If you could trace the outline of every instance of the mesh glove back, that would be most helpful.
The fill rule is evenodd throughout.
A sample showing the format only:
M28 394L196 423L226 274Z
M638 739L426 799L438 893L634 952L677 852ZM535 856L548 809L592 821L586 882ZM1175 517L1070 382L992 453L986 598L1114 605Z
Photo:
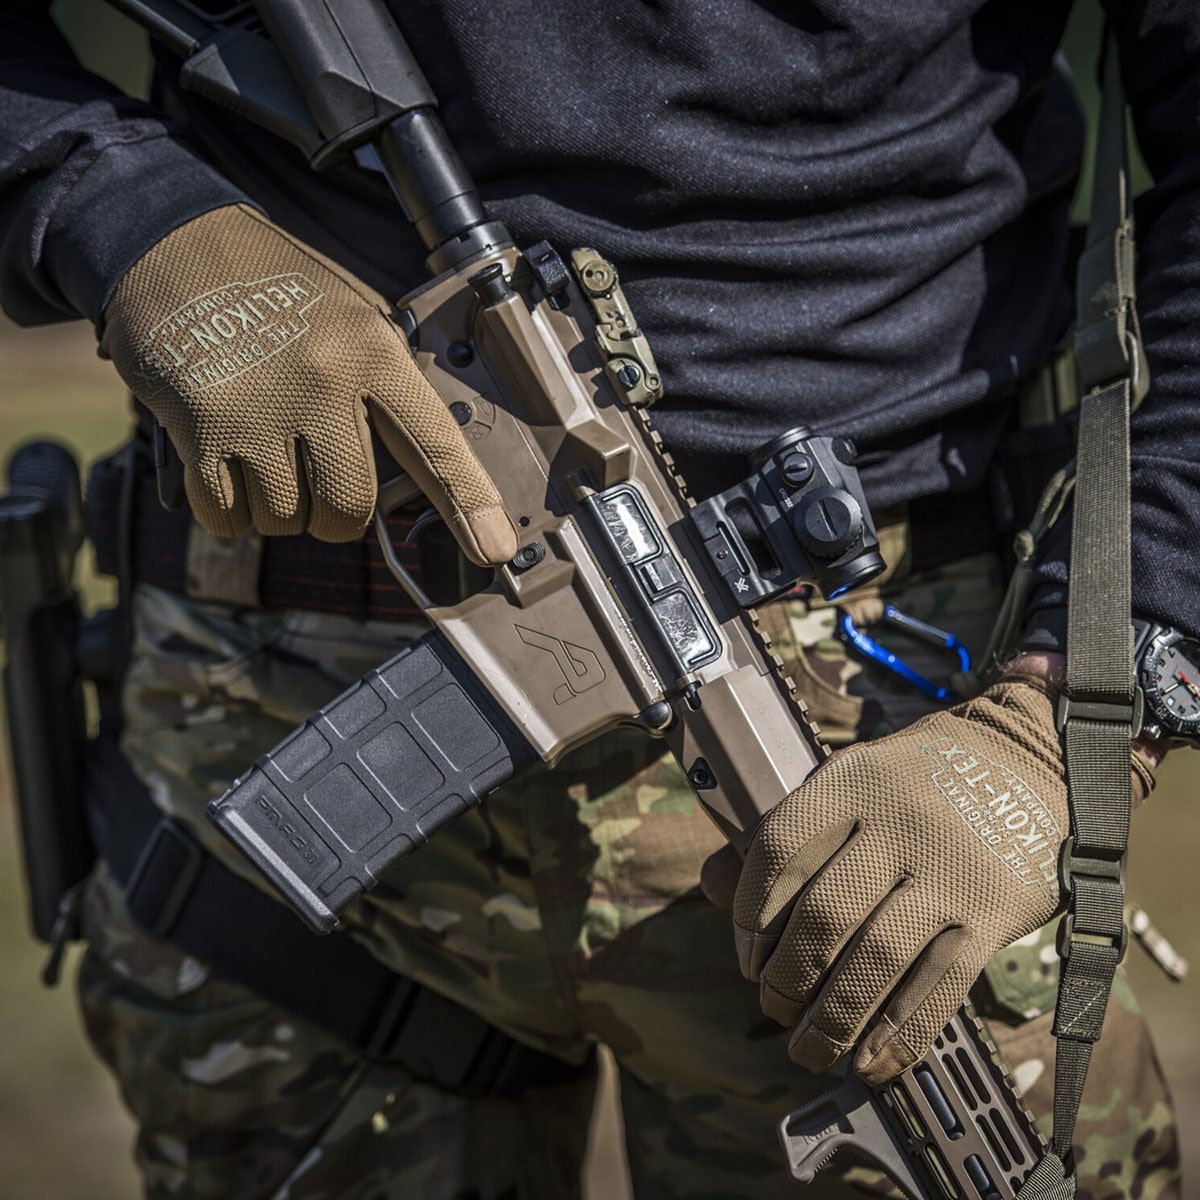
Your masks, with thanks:
M416 366L406 342L388 318L386 302L355 278L245 205L212 210L175 230L150 249L123 277L106 309L102 347L128 385L165 427L183 460L188 497L197 521L212 533L231 537L251 525L266 535L309 533L327 541L359 538L374 510L376 485L370 442L371 426L445 519L469 558L480 564L504 562L517 552L516 534L496 491L443 403Z
M797 1026L788 1050L796 1061L812 1070L826 1070L858 1044L854 1068L870 1083L882 1082L911 1065L933 1043L995 951L1046 923L1059 908L1058 858L1069 823L1060 744L1051 702L1041 685L1015 678L995 684L978 698L922 719L901 732L839 752L765 818L749 849L734 900L735 933L742 972L760 984L763 1012L783 1024Z

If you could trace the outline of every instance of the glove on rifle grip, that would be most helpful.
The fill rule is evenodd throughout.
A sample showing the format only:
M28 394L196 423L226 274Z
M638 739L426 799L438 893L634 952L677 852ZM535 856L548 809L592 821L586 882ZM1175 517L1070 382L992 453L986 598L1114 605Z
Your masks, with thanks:
M361 537L375 507L377 484L371 449L371 429L442 515L472 562L499 564L511 558L519 543L494 485L443 402L413 360L410 347L391 321L388 303L350 273L244 205L213 209L165 235L123 276L105 309L102 348L133 391L165 429L183 467L185 490L198 523L217 536L233 537L252 525L265 536L307 533L336 543ZM174 501L173 456L162 439L157 447L165 500Z

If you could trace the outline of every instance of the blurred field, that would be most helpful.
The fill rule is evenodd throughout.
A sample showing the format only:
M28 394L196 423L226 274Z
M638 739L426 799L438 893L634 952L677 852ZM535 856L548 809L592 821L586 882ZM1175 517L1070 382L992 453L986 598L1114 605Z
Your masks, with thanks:
M138 1195L129 1150L133 1132L106 1074L85 1049L73 995L74 954L59 988L49 993L37 983L45 952L28 937L11 801L6 738L0 744L3 765L0 782L0 1195L17 1200L117 1200ZM0 455L6 464L14 446L38 433L52 432L86 458L121 440L127 422L124 392L113 371L96 359L90 328L83 326L19 332L0 325ZM89 586L95 602L107 602L104 587Z
M85 1048L72 995L73 958L58 991L46 992L37 982L44 954L27 936L6 761L0 774L0 1196L5 1200L123 1200L138 1193L129 1155L133 1132L109 1079ZM90 328L82 324L33 331L18 330L0 321L0 459L6 462L14 447L30 436L51 432L89 459L121 440L126 424L124 392L110 367L96 358ZM1129 890L1182 952L1200 965L1200 902L1195 885L1195 853L1200 847L1200 754L1178 753L1167 761L1158 793L1136 820ZM1164 1064L1179 1104L1191 1180L1200 1179L1200 1012L1193 984L1171 985L1138 949L1132 948L1127 962L1156 1032ZM594 1200L614 1200L624 1194L617 1128L609 1095L596 1131L590 1192ZM92 604L109 600L107 583L96 581L85 564L81 582Z

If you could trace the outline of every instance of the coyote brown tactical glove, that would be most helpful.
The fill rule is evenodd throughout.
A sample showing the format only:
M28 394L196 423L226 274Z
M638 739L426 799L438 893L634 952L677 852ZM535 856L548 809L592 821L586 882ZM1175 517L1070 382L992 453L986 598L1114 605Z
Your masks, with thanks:
M127 384L166 428L185 466L185 485L196 520L214 534L232 536L252 525L265 535L311 533L327 542L360 537L374 509L376 485L369 433L372 425L389 451L438 509L472 561L500 564L515 555L518 541L495 488L463 438L458 425L413 361L407 343L387 317L387 304L365 285L248 207L237 205L213 210L176 229L151 248L124 276L105 310L102 346Z
M748 850L734 901L735 933L742 972L760 984L762 1010L783 1025L797 1026L788 1048L792 1058L814 1071L826 1070L859 1044L854 1067L869 1083L882 1082L909 1066L932 1044L994 952L1045 923L1059 910L1058 861L1069 820L1061 752L1052 703L1041 685L1015 678L998 682L976 699L924 718L898 733L839 752L765 817Z

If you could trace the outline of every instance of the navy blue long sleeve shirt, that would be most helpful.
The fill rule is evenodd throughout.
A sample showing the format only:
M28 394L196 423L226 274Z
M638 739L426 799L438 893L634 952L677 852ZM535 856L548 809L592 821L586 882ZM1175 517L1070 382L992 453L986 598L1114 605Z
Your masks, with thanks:
M1007 421L1016 384L1049 356L1072 319L1066 219L1083 140L1082 120L1055 56L1071 0L618 0L601 8L581 0L429 0L392 6L441 103L442 116L489 208L523 244L592 245L616 261L667 385L655 422L701 495L743 473L743 453L796 423L854 437L864 455L863 480L874 507L980 489ZM423 252L381 182L351 166L315 176L297 151L176 86L173 62L160 57L158 106L134 103L80 68L38 4L25 0L0 12L0 304L19 323L99 316L122 272L168 231L212 207L245 199L391 296L423 280ZM1154 387L1133 421L1134 605L1142 614L1200 635L1200 421L1194 401L1200 386L1200 7L1189 0L1108 0L1141 147L1157 183L1138 209L1140 310ZM1068 556L1064 529L1045 552L1034 607L1062 604Z

